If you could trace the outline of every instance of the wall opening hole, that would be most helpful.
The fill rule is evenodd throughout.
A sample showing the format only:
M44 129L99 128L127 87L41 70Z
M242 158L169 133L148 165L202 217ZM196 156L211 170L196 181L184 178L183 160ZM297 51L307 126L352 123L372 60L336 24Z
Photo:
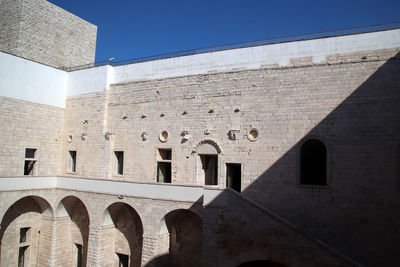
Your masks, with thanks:
M216 155L200 155L200 157L202 165L202 170L204 171L205 185L217 185L218 183L218 156Z
M248 136L247 134L249 140L252 141L258 140L257 139L259 135L259 133L257 129L254 128L252 129L248 132Z
M123 175L124 161L124 152L122 151L114 151L115 157L115 173L119 175Z
M240 193L241 191L241 164L233 163L227 163L226 166L226 184L227 188L230 188Z
M159 140L162 142L166 142L168 140L169 134L167 131L162 131L160 135L159 136Z
M75 151L69 151L68 156L69 156L68 165L68 171L72 172L76 172L76 160L77 152Z
M172 150L170 149L158 149L157 162L157 182L164 183L171 183L171 179L172 155Z

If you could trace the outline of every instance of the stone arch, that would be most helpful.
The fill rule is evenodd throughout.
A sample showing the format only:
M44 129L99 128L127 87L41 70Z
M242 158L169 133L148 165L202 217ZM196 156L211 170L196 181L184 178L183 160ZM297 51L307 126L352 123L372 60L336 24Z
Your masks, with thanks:
M221 159L219 155L221 154L221 149L215 141L209 140L203 140L197 145L195 150L198 155L196 163L196 170L197 184L212 185L218 185L220 181L219 181L218 177L220 172L219 169Z
M203 140L197 144L196 149L196 153L206 153L206 149L210 151L207 153L213 153L222 154L222 151L218 144L215 141L208 139L204 140ZM202 152L202 148L205 148L204 152L203 150ZM215 148L215 152L214 150Z
M101 249L102 253L108 260L107 264L115 266L121 261L121 266L128 266L132 267L137 266L141 266L142 249L143 239L143 227L141 218L134 208L128 204L123 202L117 202L108 206L103 213L103 218L101 236Z
M88 241L90 220L87 208L81 199L72 195L67 195L58 204L55 213L56 220L55 223L57 232L62 232L63 234L58 237L56 244L56 258L58 262L63 264L67 263L71 266L79 265L85 267L87 262Z
M158 241L157 254L160 255L155 261L155 266L202 266L202 219L195 213L189 210L183 209L178 209L172 211L165 215L161 221Z
M41 237L51 236L52 230L53 209L47 200L41 197L31 195L20 198L9 207L5 213L1 221L0 236L0 264L4 266L17 266L21 256L26 264L34 266L44 266L48 265L48 256L50 252L49 240Z

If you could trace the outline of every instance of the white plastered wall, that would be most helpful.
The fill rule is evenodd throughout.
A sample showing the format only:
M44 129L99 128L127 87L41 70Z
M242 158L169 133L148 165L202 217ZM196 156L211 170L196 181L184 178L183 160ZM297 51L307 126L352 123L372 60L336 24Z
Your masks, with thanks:
M400 29L384 31L317 39L268 45L234 49L193 55L170 58L117 66L113 67L109 66L95 67L90 69L80 70L69 73L67 96L97 92L101 92L108 89L111 83L123 83L140 80L157 79L190 75L203 74L216 71L229 71L237 69L257 69L265 65L290 66L290 59L312 57L312 63L321 63L325 61L326 56L337 54L342 54L366 51L395 48L400 47Z
M5 53L0 52L0 96L8 97L27 101L59 107L65 107L65 102L67 87L67 72L50 67Z

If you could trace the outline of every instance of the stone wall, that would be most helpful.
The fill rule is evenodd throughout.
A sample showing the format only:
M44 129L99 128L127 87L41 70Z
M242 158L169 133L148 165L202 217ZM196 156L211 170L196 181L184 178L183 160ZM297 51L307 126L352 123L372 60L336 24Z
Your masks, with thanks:
M77 256L74 250L77 243L83 242L83 266L109 266L118 264L117 252L127 255L137 254L138 258L130 258L131 266L180 266L235 266L241 262L266 258L285 264L297 266L351 266L351 262L335 252L309 238L303 236L292 226L254 204L242 199L239 195L229 191L213 190L203 190L216 192L218 197L207 202L207 206L203 207L201 202L183 202L141 198L127 195L122 198L117 195L61 189L0 191L0 211L2 244L1 249L1 266L16 265L18 251L18 247L29 244L30 252L26 264L37 264L43 266L74 266ZM21 227L32 227L27 242L19 243L19 234ZM87 234L80 224L85 221L90 222ZM135 235L135 230L139 239L133 242L128 238ZM110 189L115 189L119 183L114 181ZM88 244L83 240L88 233ZM286 250L283 258L281 248Z
M244 70L113 84L106 92L70 97L67 102L66 134L73 136L72 142L66 144L64 151L77 150L78 169L76 175L87 177L140 182L156 182L158 148L172 149L172 184L204 185L201 163L197 151L202 143L209 143L218 150L218 188L226 187L226 163L240 163L242 167L242 194L278 214L315 238L320 239L361 264L378 266L400 260L395 255L399 237L394 231L387 235L380 234L399 224L398 201L397 153L400 139L398 119L400 103L398 87L399 49L385 50L332 55L325 57L325 63L313 64L306 60L293 60L290 67L265 66L256 70ZM327 186L307 186L299 184L299 152L301 144L309 138L317 138L325 144L328 150L328 171ZM115 151L124 151L124 170L122 175L115 174ZM258 139L249 141L249 130L258 129ZM168 132L168 141L161 142L159 136L163 130ZM189 134L187 139L183 139L185 132ZM86 132L85 141L80 138ZM376 242L384 245L376 246Z
M31 148L36 149L34 161L36 161L32 174L39 176L54 175L60 172L63 131L64 109L10 98L0 97L0 130L1 134L0 143L1 150L0 157L0 176L24 176L24 161L32 159L25 159L25 148Z
M6 52L41 63L55 67L68 67L87 64L94 62L96 41L97 27L70 13L44 0L1 0L0 17L0 50Z

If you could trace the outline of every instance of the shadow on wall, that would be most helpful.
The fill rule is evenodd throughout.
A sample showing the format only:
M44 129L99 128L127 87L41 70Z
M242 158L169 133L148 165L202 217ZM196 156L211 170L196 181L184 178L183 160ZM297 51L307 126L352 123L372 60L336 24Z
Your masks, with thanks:
M260 204L272 214L276 213L295 225L292 229L298 229L314 239L320 239L330 247L358 263L370 266L400 266L400 258L398 251L400 244L400 195L398 191L397 158L397 151L400 139L400 54L397 54L381 66L379 68L328 115L284 153L281 157L242 192L244 196ZM294 249L309 246L302 238L281 226L282 222L260 218L261 214L243 206L240 201L228 198L222 194L205 207L203 225L204 237L214 236L203 247L213 248L205 253L210 253L216 248L224 252L217 255L215 262L209 262L205 259L205 265L215 266L220 262L231 262L231 266L253 260L273 260L289 266L322 266L315 263L325 257L319 264L329 259L330 255L324 256L313 253L300 255L300 251L278 251L285 248ZM302 143L312 137L322 140L327 149L327 185L301 185L299 180L300 150ZM360 71L364 71L372 62L359 62ZM342 266L339 259L329 266ZM341 86L349 86L345 83L340 83L341 77L337 77ZM229 209L218 208L229 204ZM347 265L355 264L349 261L345 261ZM307 251L315 249L311 245ZM351 79L347 73L346 79Z
M195 213L188 210L179 209L172 211L165 216L162 223L158 239L159 241L158 247L165 253L149 262L146 266L152 266L163 267L172 266L176 267L193 266L193 267L202 266L202 237L203 233L202 228L202 219Z

